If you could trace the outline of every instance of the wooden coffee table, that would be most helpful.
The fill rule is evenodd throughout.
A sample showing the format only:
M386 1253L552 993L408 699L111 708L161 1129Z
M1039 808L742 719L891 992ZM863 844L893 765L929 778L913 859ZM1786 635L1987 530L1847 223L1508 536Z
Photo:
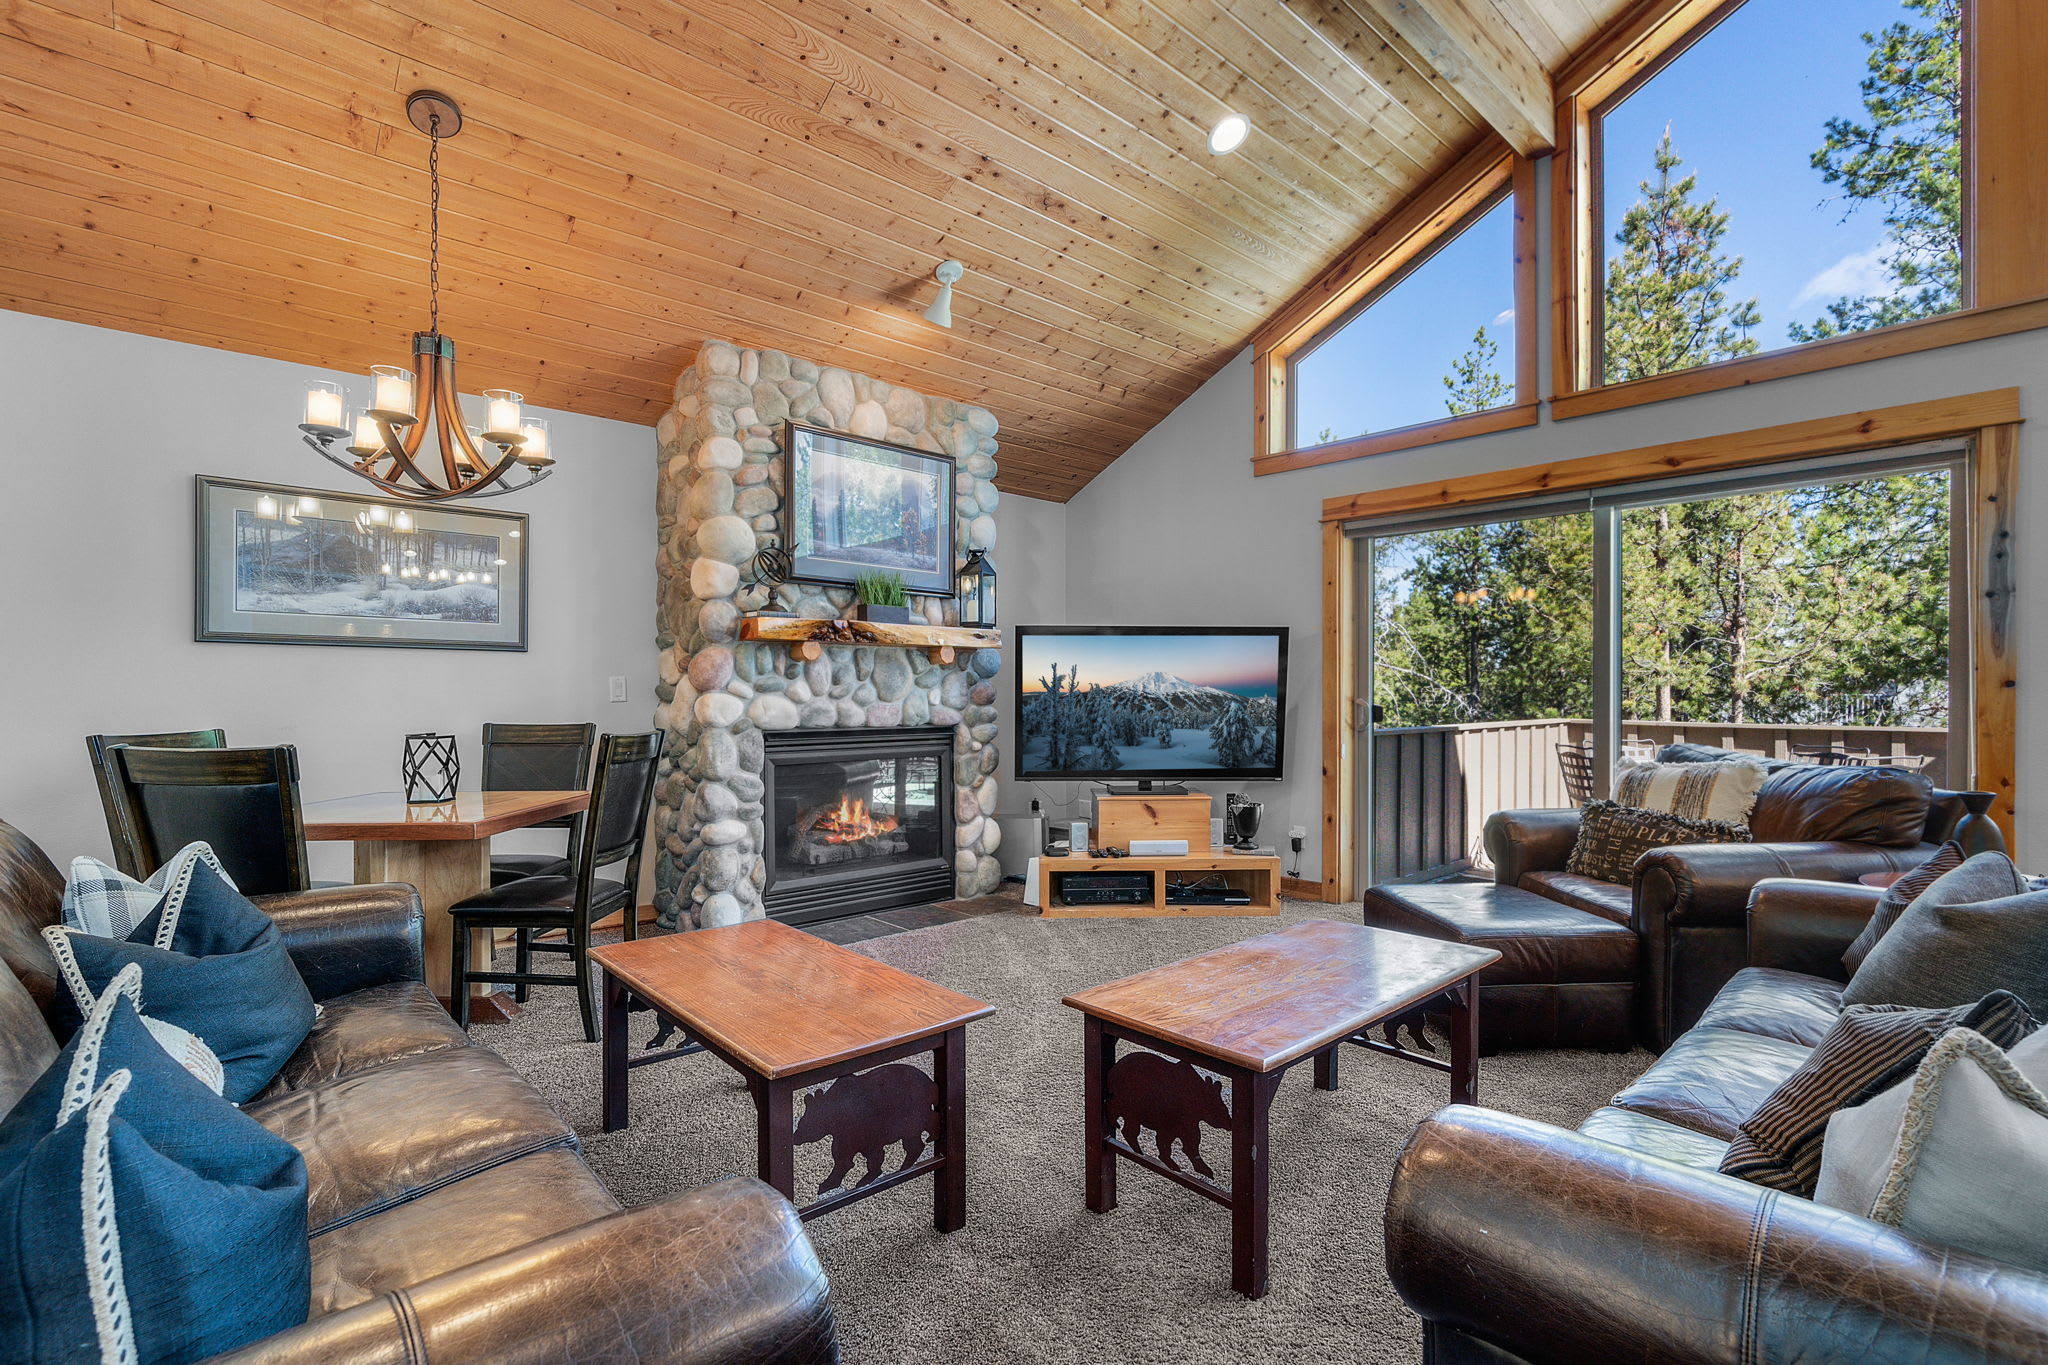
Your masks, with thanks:
M758 1109L758 1176L795 1203L795 1147L831 1139L833 1167L816 1198L797 1207L804 1220L927 1173L935 1174L934 1223L941 1232L957 1231L965 1223L965 1025L995 1008L782 924L766 920L599 946L590 953L605 973L602 1090L605 1132L627 1126L629 1068L707 1049L742 1075ZM683 1033L681 1046L628 1060L627 1019L634 1001L644 1003ZM905 1149L902 1167L882 1172L887 1147L900 1141ZM866 1172L851 1189L841 1188L857 1155L866 1157ZM798 1091L829 1082L828 1088L807 1098L800 1125L794 1109ZM926 1053L933 1054L933 1075L896 1062Z
M1313 920L1065 997L1085 1018L1086 1199L1089 1210L1104 1214L1115 1207L1116 1158L1121 1156L1223 1205L1232 1212L1232 1286L1249 1298L1265 1295L1268 1275L1268 1124L1271 1101L1283 1071L1304 1058L1315 1056L1317 1088L1338 1089L1338 1052L1346 1042L1450 1073L1452 1102L1472 1103L1476 1097L1479 992L1473 977L1502 956L1497 951L1353 924ZM1400 1017L1442 995L1452 1001L1452 1054L1447 1061L1368 1036L1369 1027ZM1200 1129L1204 1124L1228 1132L1231 1144L1227 1187L1199 1153ZM1153 1130L1158 1157L1139 1149L1143 1129ZM1120 1039L1147 1050L1117 1058ZM1188 1161L1184 1167L1171 1154L1177 1143Z

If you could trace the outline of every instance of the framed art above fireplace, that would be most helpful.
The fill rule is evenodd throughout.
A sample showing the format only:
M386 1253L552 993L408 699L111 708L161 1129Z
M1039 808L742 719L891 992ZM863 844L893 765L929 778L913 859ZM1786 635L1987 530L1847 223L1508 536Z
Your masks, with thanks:
M956 467L945 455L787 422L783 450L793 579L852 587L858 575L889 571L901 575L909 592L930 596L955 595L954 523Z

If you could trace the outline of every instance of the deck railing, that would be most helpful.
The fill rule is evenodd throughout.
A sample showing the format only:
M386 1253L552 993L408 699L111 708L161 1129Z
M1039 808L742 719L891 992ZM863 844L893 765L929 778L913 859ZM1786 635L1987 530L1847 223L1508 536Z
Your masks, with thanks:
M1423 880L1486 864L1480 839L1486 817L1497 809L1570 806L1557 756L1557 745L1587 743L1594 727L1588 718L1557 718L1442 726L1375 729L1372 744L1372 789L1368 804L1375 880ZM1931 761L1919 771L1937 786L1947 786L1948 733L1938 728L1860 726L1794 726L1722 723L1625 721L1622 733L1625 746L1648 748L1686 741L1786 760L1796 759L1795 747L1829 745L1895 756L1927 756Z

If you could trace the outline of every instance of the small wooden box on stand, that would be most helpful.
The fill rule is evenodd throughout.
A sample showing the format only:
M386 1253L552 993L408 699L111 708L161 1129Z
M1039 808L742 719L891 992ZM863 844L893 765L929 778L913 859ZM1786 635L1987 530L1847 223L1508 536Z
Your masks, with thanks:
M1102 796L1096 803L1096 847L1127 856L1095 857L1080 849L1076 856L1036 858L1040 914L1047 917L1277 916L1281 871L1278 856L1245 854L1211 846L1211 799L1204 794ZM1133 841L1185 840L1187 853L1155 856L1128 856Z

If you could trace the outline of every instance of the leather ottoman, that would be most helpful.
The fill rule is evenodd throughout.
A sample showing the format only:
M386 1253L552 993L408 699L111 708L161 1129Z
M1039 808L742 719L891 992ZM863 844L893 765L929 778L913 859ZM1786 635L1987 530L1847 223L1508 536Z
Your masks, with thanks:
M1638 938L1631 927L1516 887L1473 882L1373 886L1363 893L1364 924L1494 949L1503 956L1480 974L1479 1030L1482 1054L1521 1049L1569 1047L1621 1052L1633 1047Z

